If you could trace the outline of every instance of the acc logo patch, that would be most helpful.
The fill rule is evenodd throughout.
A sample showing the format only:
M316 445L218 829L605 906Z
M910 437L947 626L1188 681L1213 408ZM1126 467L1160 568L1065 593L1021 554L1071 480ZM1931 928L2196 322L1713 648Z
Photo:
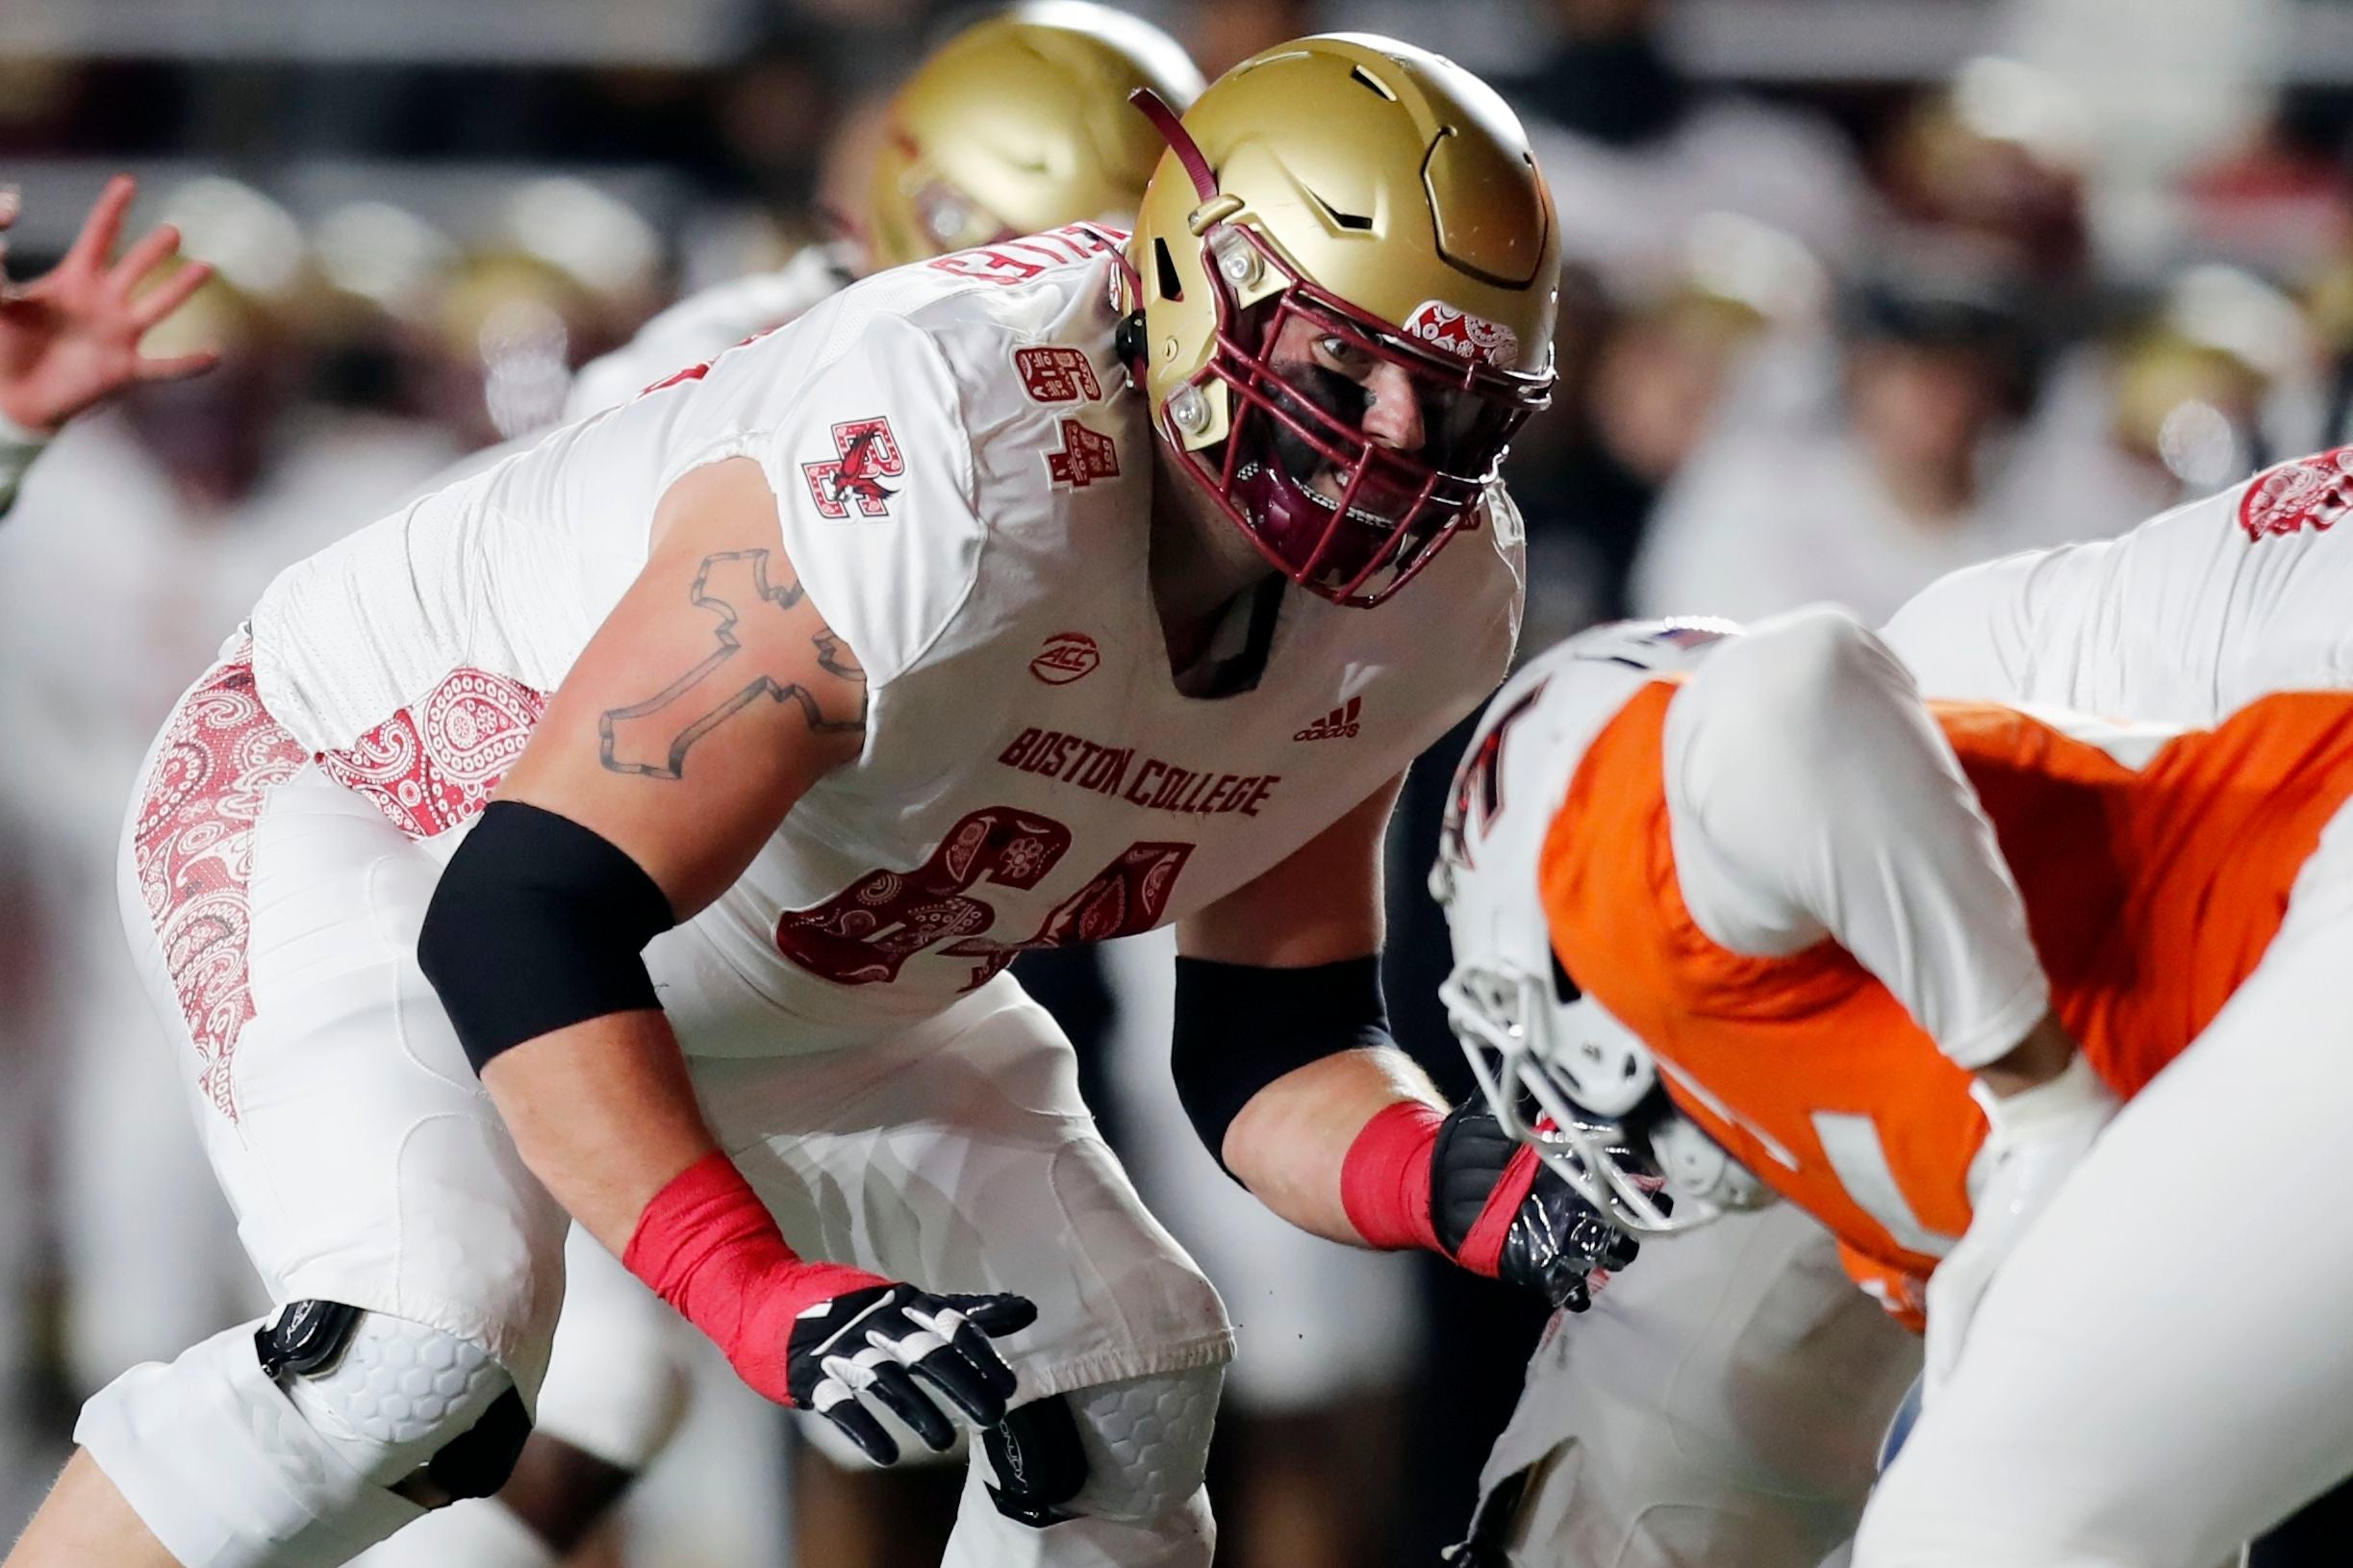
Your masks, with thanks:
M2308 528L2320 532L2331 528L2353 513L2353 446L2282 463L2252 479L2243 494L2239 509L2239 523L2252 541L2293 534Z
M1064 450L1046 454L1050 477L1055 486L1082 490L1097 479L1117 477L1120 471L1115 440L1071 419L1060 420Z
M1028 666L1036 679L1050 685L1069 684L1093 671L1101 662L1100 648L1092 638L1082 633L1067 632L1050 637Z
M881 479L904 474L903 457L886 419L879 417L834 423L830 428L837 457L800 465L819 515L830 518L846 518L853 505L861 516L871 518L888 517L887 502L897 492L880 484Z
M1511 367L1519 358L1520 345L1514 331L1434 299L1422 303L1403 324L1405 335L1455 358L1482 363L1503 370Z
M1040 346L1016 349L1013 362L1029 396L1037 402L1051 404L1100 400L1102 393L1091 364L1082 350L1066 346Z

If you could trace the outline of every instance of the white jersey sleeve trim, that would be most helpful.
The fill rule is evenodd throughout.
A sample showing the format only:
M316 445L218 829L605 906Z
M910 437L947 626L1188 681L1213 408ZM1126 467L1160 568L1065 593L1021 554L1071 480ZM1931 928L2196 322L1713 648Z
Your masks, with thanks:
M1885 645L1845 614L1818 606L1762 622L1709 656L1668 710L1664 741L1665 787L1675 862L1686 906L1703 931L1729 950L1756 956L1786 956L1826 938L1836 942L1884 983L1950 1059L1972 1071L2009 1052L2048 1008L2048 986L2029 933L2023 902L1987 822L1946 739L1925 711L1910 674Z

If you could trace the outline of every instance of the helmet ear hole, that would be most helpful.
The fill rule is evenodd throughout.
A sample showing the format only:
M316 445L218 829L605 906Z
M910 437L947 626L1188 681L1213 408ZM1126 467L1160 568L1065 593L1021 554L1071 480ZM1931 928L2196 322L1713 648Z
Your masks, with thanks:
M1180 302L1183 296L1181 282L1176 268L1173 256L1165 240L1155 237L1153 243L1155 282L1160 299Z

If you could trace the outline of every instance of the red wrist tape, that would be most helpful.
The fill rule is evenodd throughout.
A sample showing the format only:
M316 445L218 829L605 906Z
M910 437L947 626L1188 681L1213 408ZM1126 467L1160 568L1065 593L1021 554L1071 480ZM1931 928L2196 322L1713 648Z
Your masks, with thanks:
M1435 1143L1445 1113L1419 1101L1405 1100L1391 1104L1374 1116L1350 1146L1341 1172L1342 1201L1350 1221L1370 1247L1382 1250L1421 1248L1444 1253L1431 1216L1431 1167Z
M622 1256L623 1265L720 1346L745 1381L770 1400L790 1404L786 1357L794 1322L805 1309L850 1290L885 1281L867 1272L842 1265L803 1261L788 1245L763 1203L724 1152L714 1151L679 1173L646 1204Z

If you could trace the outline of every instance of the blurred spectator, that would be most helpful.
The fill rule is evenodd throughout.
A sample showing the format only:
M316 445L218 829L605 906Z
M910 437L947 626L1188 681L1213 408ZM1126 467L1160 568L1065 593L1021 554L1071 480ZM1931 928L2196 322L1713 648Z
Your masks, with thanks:
M2313 329L2289 297L2255 276L2230 266L2190 267L2170 282L2151 308L2114 339L2110 350L2110 435L2115 447L2138 466L2161 505L2222 489L2270 462L2321 445L2317 342Z
M1717 211L1742 214L1785 232L1834 265L1844 265L1861 241L1870 197L1850 151L1834 127L1806 114L1708 89L1686 77L1663 47L1658 29L1663 0L1553 0L1560 34L1556 48L1516 85L1515 95L1560 212L1565 261L1593 267L1613 291L1637 291L1648 270L1676 252L1697 217Z
M1933 243L2031 281L2038 293L2037 306L2045 316L2081 291L2089 258L2082 168L2088 133L2087 111L2059 82L2020 63L1987 56L1965 63L1945 87L1923 97L1891 134L1881 158L1883 180L1895 216L1909 227L1933 231Z
M2353 189L2349 189L2341 143L2345 127L2334 116L2316 125L2310 117L2284 114L2272 118L2242 145L2190 174L2184 190L2189 242L2200 256L2235 262L2279 277L2308 276L2330 265L2353 238Z
M1687 468L1665 498L1635 569L1631 597L1639 614L1706 613L1747 619L1814 599L1835 599L1867 620L1883 619L1935 575L2007 549L2083 533L2082 519L2042 517L2014 494L2010 466L2025 371L2024 329L2014 297L2000 281L1916 276L1877 281L1850 291L1842 336L1842 394L1831 414L1790 427L1769 420L1728 427Z
M1515 446L1508 475L1531 533L1529 600L1522 645L1542 647L1594 621L1625 615L1625 582L1658 495L1730 404L1744 418L1780 417L1786 406L1814 396L1828 281L1816 261L1791 238L1751 219L1717 212L1697 218L1670 265L1661 265L1640 294L1613 305L1573 274L1564 282L1559 389L1554 409L1532 423Z

